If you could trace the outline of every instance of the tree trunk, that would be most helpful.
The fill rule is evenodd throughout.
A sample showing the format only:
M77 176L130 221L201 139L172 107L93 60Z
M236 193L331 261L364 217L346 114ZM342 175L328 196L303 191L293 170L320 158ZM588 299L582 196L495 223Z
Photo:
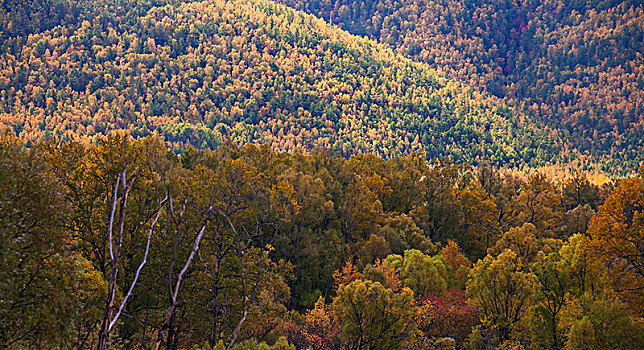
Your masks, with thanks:
M167 310L163 323L159 332L155 348L155 350L160 350L161 347L164 340L168 334L171 326L171 322L177 305L177 298L183 279L183 278L200 246L201 241L214 206L210 206L206 214L203 225L200 230L197 236L192 250L183 268L178 275L173 291L171 291L171 302ZM168 337L167 342L171 341Z
M109 335L111 328L111 321L114 308L114 302L116 294L116 286L118 274L118 264L120 256L124 226L126 206L129 193L138 176L138 172L133 176L129 184L127 182L125 169L119 173L116 184L114 194L112 212L109 222L109 243L111 264L110 278L107 298L99 335L98 350L104 350L110 348L110 340ZM117 235L113 249L112 235L112 231L114 220L114 215L116 211L116 207L119 184L123 185L123 192L120 201L117 230Z

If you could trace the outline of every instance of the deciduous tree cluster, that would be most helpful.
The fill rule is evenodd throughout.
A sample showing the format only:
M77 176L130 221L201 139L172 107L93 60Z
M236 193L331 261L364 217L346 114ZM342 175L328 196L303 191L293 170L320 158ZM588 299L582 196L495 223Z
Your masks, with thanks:
M517 174L487 166L472 167L442 159L429 161L417 154L385 160L371 154L346 158L321 149L308 154L277 152L266 146L225 144L214 150L188 149L177 155L155 136L135 140L114 133L89 146L73 142L41 142L26 148L16 137L6 132L0 140L0 223L1 257L0 347L150 348L285 349L425 349L510 347L568 349L636 348L644 339L642 258L644 193L644 169L634 178L617 180L607 187L592 184L580 173L571 178L554 180L540 173Z

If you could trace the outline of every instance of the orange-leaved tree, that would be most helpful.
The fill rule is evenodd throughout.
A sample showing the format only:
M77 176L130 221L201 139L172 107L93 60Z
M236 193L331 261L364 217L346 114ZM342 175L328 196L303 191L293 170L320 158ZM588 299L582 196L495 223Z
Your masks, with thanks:
M599 209L598 214L591 222L588 231L590 238L587 245L591 260L608 268L608 276L614 290L623 297L631 304L632 310L637 310L640 315L644 314L644 167L642 167L637 178L621 180Z

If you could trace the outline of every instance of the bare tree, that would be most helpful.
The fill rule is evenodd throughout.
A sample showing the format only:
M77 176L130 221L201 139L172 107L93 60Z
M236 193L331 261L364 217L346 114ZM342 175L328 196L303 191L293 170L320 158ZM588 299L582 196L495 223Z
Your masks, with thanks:
M163 205L167 199L167 195L160 203L153 221L149 230L143 260L136 271L134 279L124 299L114 315L114 304L116 297L116 291L118 275L118 266L120 258L123 241L123 236L128 197L139 175L138 171L128 180L124 169L118 174L113 196L111 213L108 224L108 241L110 257L110 271L108 292L105 309L103 313L101 326L99 334L98 349L101 350L109 348L110 344L110 332L116 323L122 312L124 307L131 295L140 275L141 270L147 261L150 245L150 240L156 224L160 215ZM115 215L117 211L117 204L118 202L118 215L116 225L116 236L114 239L114 231ZM119 187L123 187L119 202Z
M177 257L177 244L179 233L179 223L183 217L187 201L184 205L178 217L175 215L171 196L169 205L170 209L170 219L175 222L176 229L175 234L175 241L173 245L173 250L171 263L169 268L170 298L170 304L167 309L163 323L158 334L155 350L159 350L163 343L171 328L171 323L178 301L178 296L183 279L193 260L195 255L199 249L201 241L213 211L213 205L210 205L204 216L203 223L195 239L194 245L184 266L178 275L173 288L172 285L172 273ZM170 343L169 338L167 343Z

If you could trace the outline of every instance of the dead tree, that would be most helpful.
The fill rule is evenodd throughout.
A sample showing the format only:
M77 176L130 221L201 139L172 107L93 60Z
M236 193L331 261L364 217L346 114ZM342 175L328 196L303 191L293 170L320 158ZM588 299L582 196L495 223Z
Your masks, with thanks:
M175 223L175 241L173 245L173 250L171 263L169 268L170 302L165 315L163 323L158 334L155 350L160 349L171 328L172 319L178 302L178 296L185 274L189 268L195 256L199 249L201 241L213 211L213 205L210 205L204 216L203 223L195 239L194 245L186 262L177 277L176 282L172 284L172 273L177 257L177 245L179 233L179 224L184 214L186 206L186 201L178 217L175 215L172 200L170 197L169 207L171 220ZM169 345L170 338L166 341Z
M110 345L110 332L120 316L127 301L132 294L134 288L137 282L141 271L147 260L150 244L150 240L155 226L158 220L163 205L167 198L162 200L149 230L144 257L136 272L135 277L124 299L119 307L115 315L114 312L114 305L116 297L116 291L118 275L118 268L123 240L123 236L128 197L139 175L139 172L135 173L128 182L125 169L118 174L113 197L111 213L108 224L108 241L110 257L110 270L108 292L99 333L98 350L108 349ZM115 215L117 211L117 201L118 203L118 215L116 225L116 236L114 239L114 225ZM119 187L123 187L119 202Z

